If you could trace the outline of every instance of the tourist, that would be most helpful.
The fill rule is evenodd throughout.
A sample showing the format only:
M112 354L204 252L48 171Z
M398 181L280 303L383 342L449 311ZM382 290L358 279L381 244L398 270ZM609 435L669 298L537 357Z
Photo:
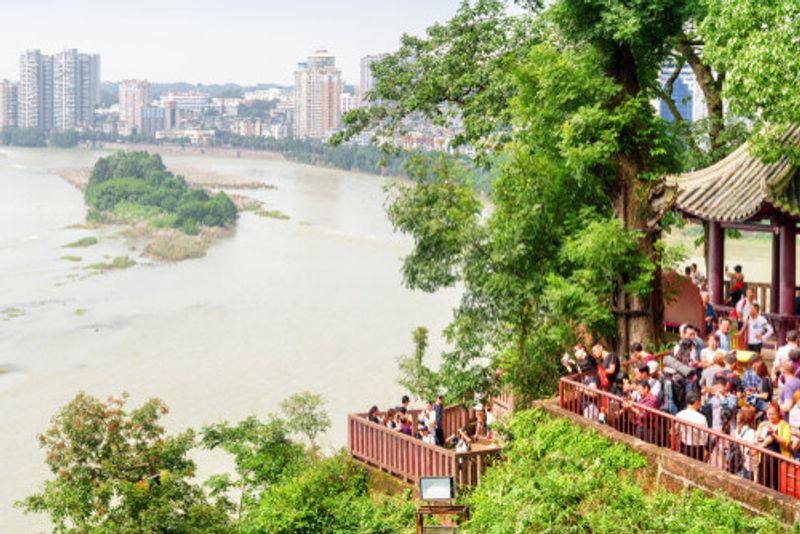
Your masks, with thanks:
M487 437L491 438L492 434L492 429L495 421L495 417L493 413L492 404L488 402L485 406L484 410L486 415Z
M782 379L783 377L785 383L781 389L779 399L779 409L786 421L788 421L788 413L791 409L793 405L793 401L794 393L800 389L800 379L796 377L793 371L793 365L791 361L783 363L781 367Z
M749 288L745 291L745 296L739 300L734 308L732 315L738 319L740 324L749 317L752 306L756 303L754 299L754 291Z
M800 458L800 389L793 394L793 406L789 412L789 418L788 422L791 430L791 442L790 447L793 457L796 459Z
M722 412L725 409L735 411L737 407L738 399L728 388L728 381L722 376L716 376L706 401L703 404L700 410L706 418L709 427L717 431L721 430L723 425Z
M368 414L368 420L371 422L375 423L380 424L381 421L378 417L378 408L377 406L373 406L369 409Z
M757 431L758 445L774 453L787 457L791 457L790 447L791 443L791 430L788 423L781 418L781 407L775 402L768 404L767 411L767 420L760 425ZM761 459L759 473L759 480L764 486L778 490L779 472L779 457L763 454Z
M426 403L425 407L420 415L421 420L425 423L429 430L435 429L435 411L433 407L433 402L429 400Z
M746 320L747 334L747 346L750 351L760 354L763 344L764 339L772 335L773 331L772 327L769 323L760 313L760 308L757 303L753 303L749 309L749 315Z
M656 359L654 355L645 350L641 342L633 342L630 346L630 359L638 364L647 363Z
M709 300L709 292L701 292L701 301L704 312L704 334L707 336L713 333L714 323L716 320L716 312Z
M622 394L621 382L623 374L621 370L621 364L619 356L615 353L606 351L600 343L593 345L592 352L598 362L603 368L606 374L608 381L608 391L616 395Z
M436 445L436 441L435 437L430 432L430 430L426 424L420 421L419 425L419 430L420 438L423 442L432 445Z
M766 365L762 359L758 359L753 365L753 370L759 378L759 384L754 396L756 400L754 404L759 419L765 416L766 409L768 404L773 401L773 382L767 370Z
M413 432L413 417L409 414L402 414L400 418L400 429L399 427L400 432L409 436L412 436Z
M737 444L732 444L729 467L729 471L743 478L753 481L755 477L754 468L756 460L756 453L752 448ZM738 412L735 425L730 432L732 437L748 444L756 444L756 427L755 418L756 412L753 406L744 406Z
M652 444L655 440L656 417L647 409L658 410L658 399L651 392L650 384L645 378L636 383L637 400L632 403L629 401L623 401L622 408L634 414L635 430L636 437Z
M700 379L700 386L704 393L708 393L712 388L715 377L724 370L724 356L719 352L714 355L711 365L705 368L702 372Z
M736 306L739 300L741 299L744 286L744 277L741 265L735 265L732 273L728 271L727 265L725 268L725 274L731 279L731 286L730 295L728 302L730 306Z
M781 347L776 351L773 365L772 374L776 383L780 382L779 381L781 371L780 370L782 363L789 360L789 354L791 350L798 349L798 331L793 329L787 332L786 337L786 344Z
M741 380L741 384L744 393L748 396L753 394L758 388L760 384L760 378L755 371L754 367L756 363L761 360L761 355L755 354L750 357L742 374Z
M726 353L718 346L718 337L714 334L709 334L707 337L707 346L702 350L701 355L700 364L702 367L706 367L712 364L715 356L718 355L722 356Z
M455 453L463 453L467 452L471 449L471 445L472 441L468 434L468 430L466 426L465 426L458 429L457 434L450 439L455 443Z
M444 429L443 431L444 395L439 394L433 407L434 413L434 428L436 444L439 446L444 446L445 442Z
M391 428L393 430L397 430L397 425L396 418L397 412L394 408L390 408L383 417L383 423L387 428Z
M408 413L410 403L410 399L408 395L403 395L401 399L401 406L403 409L404 413Z
M731 345L730 334L731 320L727 317L720 320L718 329L716 335L719 349L720 349L726 352L730 351L732 349Z
M704 276L699 271L696 263L692 263L690 267L690 275L692 282L695 286L700 286L704 278Z
M681 444L681 452L690 457L702 461L705 459L705 455L707 443L707 434L698 428L708 428L708 423L706 417L699 412L701 404L701 398L699 393L695 390L690 390L687 394L687 407L676 415L676 420L692 424L694 426L678 423L679 432Z
M698 335L698 329L692 325L684 325L684 339L687 339L692 342L692 360L695 362L699 362L701 353L705 347L702 341ZM676 352L678 347L676 346Z
M724 356L724 361L725 367L720 374L724 377L727 383L729 391L736 395L742 395L744 392L742 381L737 371L738 365L738 359L736 351L731 351Z
M488 430L486 413L484 409L483 405L478 405L475 409L476 424L475 428L474 437L477 439L482 438L486 438L488 434Z

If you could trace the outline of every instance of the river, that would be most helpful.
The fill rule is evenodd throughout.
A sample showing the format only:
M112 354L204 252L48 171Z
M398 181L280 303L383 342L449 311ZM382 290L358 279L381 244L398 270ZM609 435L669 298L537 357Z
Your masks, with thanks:
M0 532L27 532L48 528L42 516L25 516L11 504L35 490L49 474L34 436L46 428L53 413L81 390L101 398L124 391L131 393L130 407L156 395L172 408L164 423L170 431L277 411L280 400L304 389L324 395L333 425L324 442L328 450L345 445L347 412L366 410L373 403L386 407L398 404L402 389L395 383L397 355L412 351L411 330L420 324L431 330L431 361L444 344L439 335L459 297L457 289L430 295L403 288L400 274L401 258L412 247L409 238L393 233L383 211L385 178L318 168L281 161L200 155L165 155L166 166L192 167L269 183L277 189L245 192L292 217L287 221L242 213L234 235L215 243L203 258L176 263L151 262L141 258L142 242L119 237L117 231L67 228L84 220L86 210L81 193L52 172L56 168L89 167L103 151L0 148L0 366L7 371L0 376L0 460ZM130 269L92 274L84 266L126 254L140 262ZM200 474L210 474L226 467L224 457L200 455ZM70 250L62 246L84 236L97 236L98 245ZM61 259L63 255L80 255L80 263Z

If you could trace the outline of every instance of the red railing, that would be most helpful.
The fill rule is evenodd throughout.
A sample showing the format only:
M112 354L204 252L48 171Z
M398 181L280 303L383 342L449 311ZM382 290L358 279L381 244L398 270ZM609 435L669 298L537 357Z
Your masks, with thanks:
M352 457L415 484L421 476L454 476L459 485L476 485L483 474L486 467L500 451L499 447L494 447L457 454L453 449L432 445L380 424L370 422L365 414L349 414L348 419L348 451ZM452 435L459 428L468 423L468 413L462 407L447 407L443 414L443 429L446 437ZM416 423L420 410L410 411Z
M623 406L624 399L606 392L585 386L575 380L576 374L560 379L559 400L561 408L596 421L604 414L606 424L618 431L635 436L647 442L674 450L698 461L710 464L746 479L756 482L790 496L800 499L800 463L790 458L768 450L753 443L740 440L726 434L679 419L669 414L637 404L633 404L638 414Z

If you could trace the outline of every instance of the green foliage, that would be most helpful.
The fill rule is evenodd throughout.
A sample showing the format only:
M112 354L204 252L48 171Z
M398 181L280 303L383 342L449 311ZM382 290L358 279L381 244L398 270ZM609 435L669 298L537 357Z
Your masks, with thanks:
M64 248L81 248L90 246L94 245L98 243L98 239L93 236L87 236L65 245L64 244Z
M77 146L80 140L80 134L77 132L72 130L68 131L62 131L54 130L50 133L49 140L49 145L61 148L69 148Z
M0 145L24 147L42 147L46 146L46 140L44 131L36 128L3 127L0 131Z
M117 270L126 269L132 267L136 264L135 260L127 256L119 256L114 258L111 262L102 262L96 263L86 266L87 269L99 270L103 271L108 270Z
M704 52L716 68L727 73L725 95L732 113L748 117L756 116L770 124L800 123L800 57L797 53L797 43L800 33L798 22L800 7L795 0L708 0L706 14L701 29L705 36Z
M251 512L249 522L241 529L247 533L292 534L296 533L367 534L389 534L413 532L414 516L414 506L409 497L397 498L382 497L374 499L369 495L367 474L363 467L358 466L344 452L330 458L313 461L308 468L295 477L272 485L261 494L260 501Z
M707 497L698 491L687 497L660 490L648 492L637 481L634 471L645 467L647 459L621 444L615 444L590 430L585 430L565 419L551 419L538 409L516 413L507 428L510 438L504 453L508 461L494 465L467 499L472 514L466 532L485 534L504 534L514 532L641 532L694 533L753 532L776 533L785 531L774 517L750 516L737 503L718 497Z
M103 219L102 212L115 212L127 217L151 218L159 214L167 215L162 222L168 222L171 226L189 234L197 234L200 226L227 226L234 223L238 215L236 206L223 191L212 195L203 190L190 188L182 177L174 175L166 170L159 155L152 155L145 152L119 152L114 155L99 159L93 168L85 193L86 202L98 213L90 214L95 219Z
M208 497L193 481L195 465L188 455L196 438L191 430L172 436L167 436L159 420L168 410L159 399L152 399L130 412L125 411L126 395L103 402L81 392L53 417L50 428L39 437L40 446L46 451L46 462L53 476L40 491L18 503L25 511L48 514L57 534L130 532L144 533L179 532L222 532L231 525L223 504Z
M313 452L318 450L317 439L318 435L327 431L331 425L330 418L323 408L324 401L321 395L308 392L302 392L292 395L280 403L280 407L287 420L286 425L289 430L304 437L308 442Z
M201 432L201 444L209 450L222 449L233 457L237 478L233 478L228 474L215 475L205 483L211 490L211 495L228 504L236 512L237 522L248 522L248 512L258 500L261 492L266 488L284 479L293 477L306 465L306 459L302 446L293 443L289 438L289 431L284 420L273 418L264 423L254 417L250 417L234 425L225 422L204 427ZM227 501L231 489L236 489L240 496L238 503L234 504Z
M439 386L436 379L436 375L424 364L424 359L428 345L428 330L421 326L415 329L412 336L415 347L414 355L398 357L398 363L399 373L398 382L413 397L418 400L434 400L439 390Z

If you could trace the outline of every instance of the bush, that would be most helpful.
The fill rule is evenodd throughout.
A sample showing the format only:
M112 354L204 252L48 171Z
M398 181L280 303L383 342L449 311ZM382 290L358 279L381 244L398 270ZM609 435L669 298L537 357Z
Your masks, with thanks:
M719 497L707 497L696 491L689 498L660 490L649 493L637 482L634 471L647 465L644 457L621 444L615 444L589 430L583 430L566 419L551 419L538 409L515 414L508 427L510 438L505 451L507 461L492 467L468 499L472 515L467 532L485 534L515 532L658 532L675 533L750 532L775 533L785 531L774 517L751 517L735 502Z

